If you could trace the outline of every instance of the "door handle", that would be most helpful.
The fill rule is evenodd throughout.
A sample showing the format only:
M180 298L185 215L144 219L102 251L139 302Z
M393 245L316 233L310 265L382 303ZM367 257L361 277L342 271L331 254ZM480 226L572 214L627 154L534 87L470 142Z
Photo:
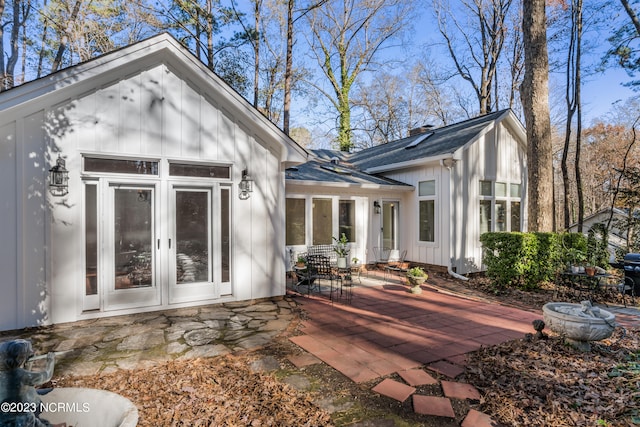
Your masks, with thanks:
M160 247L160 239L157 239L157 248L159 251Z
M171 237L168 242L169 244L169 249L171 249Z

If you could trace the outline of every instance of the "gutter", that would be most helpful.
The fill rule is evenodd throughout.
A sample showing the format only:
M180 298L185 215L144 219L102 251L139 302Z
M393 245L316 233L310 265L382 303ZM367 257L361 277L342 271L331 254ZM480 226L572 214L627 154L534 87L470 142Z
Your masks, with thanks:
M453 190L452 192L453 184L453 177L452 170L458 160L451 158L447 159L440 159L440 165L448 169L449 173L449 191L450 203L449 207L450 211L450 216L453 205ZM453 271L452 266L452 256L455 252L455 246L456 241L452 235L452 228L450 225L449 230L449 240L451 243L450 255L448 264L447 265L447 271L449 275L457 279L465 281L469 280L468 278Z
M405 168L419 166L429 163L438 161L442 162L447 159L451 159L454 153L447 153L441 155L435 156L416 159L398 163L390 164L368 168L364 169L363 171L370 174L381 173L395 170Z

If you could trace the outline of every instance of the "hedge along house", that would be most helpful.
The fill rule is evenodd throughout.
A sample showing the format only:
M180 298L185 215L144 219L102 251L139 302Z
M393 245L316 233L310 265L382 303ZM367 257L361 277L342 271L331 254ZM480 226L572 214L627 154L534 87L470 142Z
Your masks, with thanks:
M163 34L0 94L0 241L1 300L0 305L0 330L113 315L285 294L285 167L306 161L308 153L297 145L171 37ZM59 157L68 171L68 187L52 188L48 175Z
M511 110L504 110L440 128L422 128L406 138L363 150L352 154L325 150L314 152L316 159L287 170L286 177L287 209L287 249L290 254L302 252L310 245L331 243L331 238L345 232L351 242L351 254L363 262L375 262L376 248L398 249L399 254L406 250L406 260L448 268L453 273L464 274L482 270L482 250L479 238L481 233L489 231L526 231L526 131Z

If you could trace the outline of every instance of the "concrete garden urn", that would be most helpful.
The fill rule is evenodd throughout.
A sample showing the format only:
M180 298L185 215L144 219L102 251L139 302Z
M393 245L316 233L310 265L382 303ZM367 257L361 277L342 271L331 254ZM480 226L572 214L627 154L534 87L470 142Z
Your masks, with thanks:
M419 294L423 292L421 287L428 278L428 275L419 267L415 267L407 271L406 277L410 285L409 292L413 294Z
M546 324L551 330L561 335L572 345L582 351L590 351L590 342L602 340L611 336L615 328L615 315L605 310L600 309L591 305L590 301L584 301L580 304L576 304L563 302L552 302L548 303L543 306L543 317Z

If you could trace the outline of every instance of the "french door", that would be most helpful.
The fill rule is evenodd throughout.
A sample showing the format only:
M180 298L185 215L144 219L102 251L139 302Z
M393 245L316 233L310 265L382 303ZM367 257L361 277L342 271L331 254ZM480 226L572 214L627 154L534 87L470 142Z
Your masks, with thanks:
M83 286L83 311L98 310L109 311L214 299L231 293L231 245L230 186L217 183L144 180L140 183L108 178L85 182L84 198L85 208L85 276Z
M212 186L196 187L171 184L170 211L173 215L170 221L171 227L169 241L170 270L169 303L175 303L216 298L220 295L215 274L221 270L221 258L213 255L220 254L221 248L219 239L215 238L219 233L220 228L219 224L220 216L213 213L219 210L220 201L215 192L217 187Z
M159 209L158 184L138 185L109 182L106 184L105 205L103 229L104 233L102 257L102 278L105 285L104 294L104 309L109 310L151 306L161 304L161 292L158 271L159 258L158 254L160 238L158 213Z
M392 250L398 250L398 225L399 203L398 201L383 201L382 206L382 227L381 233L382 247L388 248Z

